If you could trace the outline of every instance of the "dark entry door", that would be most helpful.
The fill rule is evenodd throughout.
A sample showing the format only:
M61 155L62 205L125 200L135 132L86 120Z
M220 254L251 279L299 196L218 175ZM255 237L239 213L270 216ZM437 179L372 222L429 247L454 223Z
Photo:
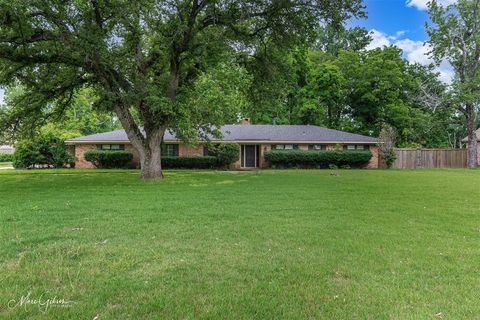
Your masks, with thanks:
M256 146L254 145L246 145L244 146L245 158L245 167L256 167Z

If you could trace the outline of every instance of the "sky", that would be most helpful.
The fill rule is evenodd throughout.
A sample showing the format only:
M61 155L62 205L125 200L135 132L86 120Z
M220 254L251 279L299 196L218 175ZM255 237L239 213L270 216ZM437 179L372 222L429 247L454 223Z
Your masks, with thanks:
M372 33L373 40L367 49L391 45L395 45L402 49L404 57L409 61L413 63L428 64L432 62L428 55L429 49L428 44L425 43L428 38L425 28L425 24L429 21L427 9L427 4L429 0L363 0L368 15L367 19L351 21L352 26L355 25L364 27ZM446 83L450 83L453 76L453 72L450 65L445 62L440 65L437 69L440 74L440 79ZM446 5L451 4L456 0L439 0L439 4Z

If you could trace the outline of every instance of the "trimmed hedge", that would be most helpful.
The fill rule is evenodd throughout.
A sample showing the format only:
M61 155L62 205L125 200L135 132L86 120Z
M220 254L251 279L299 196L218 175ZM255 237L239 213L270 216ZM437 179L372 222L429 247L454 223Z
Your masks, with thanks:
M14 153L0 153L0 162L13 162L14 155L12 154Z
M100 168L127 168L131 166L133 157L133 153L122 151L114 151L96 150L86 151L84 155L85 160L91 162L95 167Z
M216 157L212 156L200 156L182 157L184 156L178 157L170 157L166 156L161 159L163 168L167 168L198 169L210 169L214 168L218 166L218 162Z
M304 151L300 150L284 151L279 151L274 150L265 152L265 159L269 161L272 165L280 167L294 167L317 168L327 168L331 166L343 167L348 166L357 168L366 165L372 157L372 153L369 151Z

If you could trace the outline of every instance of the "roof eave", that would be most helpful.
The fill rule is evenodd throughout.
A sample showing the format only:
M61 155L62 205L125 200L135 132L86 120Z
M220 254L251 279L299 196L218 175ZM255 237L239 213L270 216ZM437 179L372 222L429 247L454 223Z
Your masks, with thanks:
M219 143L224 143L233 142L240 143L263 144L377 144L377 141L366 141L354 140L338 141L316 140L210 140L210 142ZM93 141L81 140L76 140L74 141L68 140L64 142L66 145L87 144L131 144L131 142L127 140L97 140ZM180 140L176 140L171 139L163 141L167 142L183 142ZM200 143L206 142L205 140Z

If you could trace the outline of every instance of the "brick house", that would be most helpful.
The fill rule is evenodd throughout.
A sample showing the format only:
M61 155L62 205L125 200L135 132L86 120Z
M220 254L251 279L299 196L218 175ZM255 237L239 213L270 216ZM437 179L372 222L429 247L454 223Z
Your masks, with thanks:
M267 168L268 164L264 157L264 153L272 148L284 150L293 149L317 151L332 150L338 147L348 150L369 150L373 153L367 168L378 168L378 148L376 144L376 138L310 125L251 125L249 119L244 119L240 124L223 126L220 130L223 136L220 140L212 138L211 143L234 142L240 145L239 161L233 164L233 169ZM139 164L139 157L137 152L130 143L124 130L115 131L97 134L67 140L66 143L76 159L76 168L93 168L92 164L84 159L84 153L89 150L125 150L133 153L133 162ZM190 146L183 143L167 131L164 137L163 155L170 156L203 156L208 154L207 148L201 143L195 146Z

